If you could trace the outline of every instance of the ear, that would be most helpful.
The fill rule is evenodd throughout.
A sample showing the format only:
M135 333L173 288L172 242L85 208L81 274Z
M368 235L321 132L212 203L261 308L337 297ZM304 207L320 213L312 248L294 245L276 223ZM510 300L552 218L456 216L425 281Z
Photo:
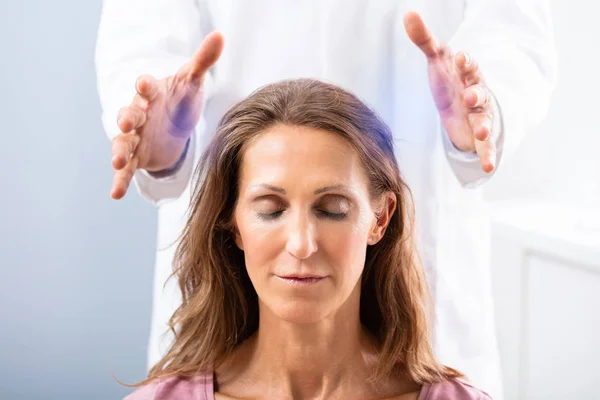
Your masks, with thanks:
M375 220L369 234L367 241L368 245L374 245L380 241L384 235L388 225L396 209L397 201L396 196L393 192L390 191L383 193L378 203L377 209L375 211Z
M240 235L238 230L237 227L234 227L232 234L234 237L234 241L237 246L240 250L244 251L243 242Z

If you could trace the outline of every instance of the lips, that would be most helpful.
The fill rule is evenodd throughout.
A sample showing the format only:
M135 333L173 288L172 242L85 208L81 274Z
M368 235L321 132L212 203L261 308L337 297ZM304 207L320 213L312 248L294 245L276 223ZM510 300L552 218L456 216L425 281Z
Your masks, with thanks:
M324 278L324 276L316 275L283 275L281 276L277 275L281 278L288 279L319 279Z
M298 285L312 285L324 280L327 276L311 275L289 275L281 276L277 275L278 278L285 282L289 284Z

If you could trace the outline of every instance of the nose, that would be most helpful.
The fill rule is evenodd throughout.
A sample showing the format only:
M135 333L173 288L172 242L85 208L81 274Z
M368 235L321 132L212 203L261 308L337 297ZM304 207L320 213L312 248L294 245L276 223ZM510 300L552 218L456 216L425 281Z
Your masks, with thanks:
M301 212L289 221L288 230L288 236L286 246L286 251L298 259L306 259L316 252L318 248L316 238L316 228L310 219L310 216L302 212Z

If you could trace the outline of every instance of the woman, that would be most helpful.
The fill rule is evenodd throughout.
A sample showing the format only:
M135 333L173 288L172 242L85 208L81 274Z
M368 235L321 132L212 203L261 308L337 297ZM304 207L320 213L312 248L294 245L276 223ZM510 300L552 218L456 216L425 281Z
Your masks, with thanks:
M149 376L127 400L158 399L328 398L343 399L490 399L487 395L461 380L459 371L440 365L432 355L427 324L430 310L425 277L413 244L411 195L398 170L391 132L375 113L353 95L333 85L306 79L280 82L258 90L226 113L198 168L189 217L174 259L183 301L169 323L176 337L171 348L150 372Z

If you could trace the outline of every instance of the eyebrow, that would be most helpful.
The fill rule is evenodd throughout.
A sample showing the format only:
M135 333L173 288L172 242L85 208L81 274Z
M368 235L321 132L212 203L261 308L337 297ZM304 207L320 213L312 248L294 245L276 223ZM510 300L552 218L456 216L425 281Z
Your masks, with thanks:
M351 191L351 190L348 186L340 184L335 185L331 185L319 188L314 191L314 194L317 195L328 191L341 189ZM252 185L249 189L256 187L262 187L267 189L273 191L283 194L287 194L286 193L285 189L264 183Z

